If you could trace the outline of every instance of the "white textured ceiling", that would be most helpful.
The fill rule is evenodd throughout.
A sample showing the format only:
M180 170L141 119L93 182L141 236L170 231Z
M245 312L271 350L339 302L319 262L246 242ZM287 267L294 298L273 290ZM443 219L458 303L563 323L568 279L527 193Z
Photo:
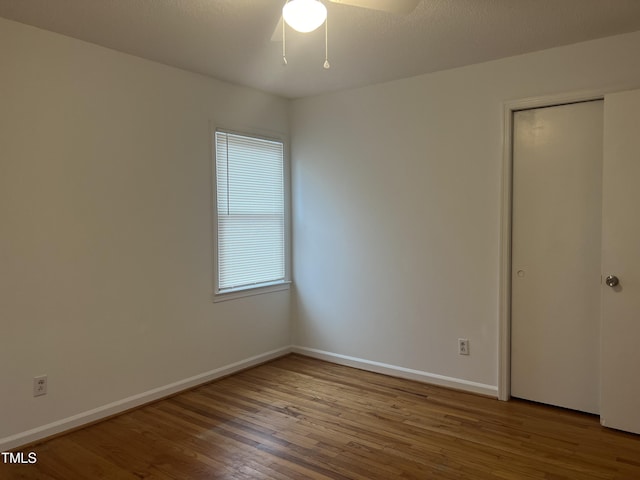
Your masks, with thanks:
M329 19L329 57L332 69L324 70L324 29L305 35L288 30L287 45L288 66L282 66L281 55L282 44L270 40L285 0L0 0L0 16L166 64L292 98L387 81L617 34L640 30L640 0L422 0L413 13L403 16L331 3L327 3Z

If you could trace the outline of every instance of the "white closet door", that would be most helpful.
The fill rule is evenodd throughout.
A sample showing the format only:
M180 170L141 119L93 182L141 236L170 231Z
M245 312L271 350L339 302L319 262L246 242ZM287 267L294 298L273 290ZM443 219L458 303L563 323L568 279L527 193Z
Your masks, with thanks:
M602 286L602 376L601 421L603 425L640 434L640 194L640 90L606 95L604 119L603 222L603 277L614 276L620 280L618 286L608 286L605 280Z
M600 310L603 101L594 101L521 111L514 114L512 254L512 293L511 392L512 396L592 413L599 413Z

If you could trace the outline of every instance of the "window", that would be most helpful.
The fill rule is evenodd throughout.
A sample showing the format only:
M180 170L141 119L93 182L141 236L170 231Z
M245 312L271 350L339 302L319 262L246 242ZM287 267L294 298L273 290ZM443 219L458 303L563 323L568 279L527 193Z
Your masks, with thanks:
M286 252L286 237L287 233L285 199L284 146L282 141L248 136L217 130L215 134L215 170L217 229L216 295L287 283Z

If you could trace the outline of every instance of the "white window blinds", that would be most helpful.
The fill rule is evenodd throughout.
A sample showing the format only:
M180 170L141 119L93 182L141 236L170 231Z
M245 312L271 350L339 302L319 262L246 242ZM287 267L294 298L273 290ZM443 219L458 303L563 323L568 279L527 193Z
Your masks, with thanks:
M285 281L285 219L283 142L217 131L215 135L216 162L217 234L218 255L217 259L218 293L228 291L281 282Z

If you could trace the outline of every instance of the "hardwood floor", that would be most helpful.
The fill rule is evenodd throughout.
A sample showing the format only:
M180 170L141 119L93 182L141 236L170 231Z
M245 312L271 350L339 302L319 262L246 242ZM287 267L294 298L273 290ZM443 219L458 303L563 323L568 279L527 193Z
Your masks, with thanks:
M640 479L640 437L600 427L597 417L520 401L506 402L348 368L296 355L291 355L23 450L37 454L37 463L21 465L0 464L0 478L5 479L233 479L563 479Z

